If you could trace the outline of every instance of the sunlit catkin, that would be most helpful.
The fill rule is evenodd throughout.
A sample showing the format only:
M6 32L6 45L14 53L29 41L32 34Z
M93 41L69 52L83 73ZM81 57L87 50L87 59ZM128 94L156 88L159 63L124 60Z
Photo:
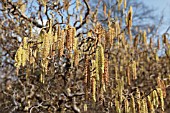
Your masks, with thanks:
M148 113L148 109L147 105L146 98L145 98L143 99L142 100L141 113Z
M22 61L22 53L23 49L22 46L20 46L15 55L15 61L16 61L15 65L18 69L21 65Z
M49 38L47 34L45 34L44 37L43 42L42 55L42 56L44 60L48 57L50 50L50 42Z
M121 113L120 102L117 100L115 100L116 113Z
M97 47L96 54L96 76L97 74L96 79L98 79L97 76L99 76L100 89L101 91L105 90L105 86L103 78L104 70L104 50L102 45L100 43Z
M152 103L155 109L157 109L159 104L159 102L158 95L156 90L155 89L152 93Z
M143 33L143 43L146 47L147 45L147 36L145 35L147 35L145 30Z
M124 0L117 0L118 2L118 10L120 10L121 5L123 1Z
M136 113L135 102L133 95L131 95L130 105L131 111L131 113Z
M125 98L124 103L125 108L124 106L125 109L125 113L129 113L129 103L128 99Z
M137 103L136 106L138 112L141 113L141 99L140 101L141 97L140 93L139 88L136 89L135 98Z
M58 45L58 54L60 58L63 54L64 48L64 46L65 34L64 30L62 30L60 36L59 34Z
M92 99L95 103L96 101L96 80L94 74L92 77L92 83L91 81L92 85L92 89L91 87L92 91Z
M133 61L132 66L133 76L133 80L137 79L136 70L136 61Z
M124 9L126 9L127 3L126 5L126 0L124 0Z
M160 101L161 104L161 108L163 112L164 110L164 102L163 93L161 88L157 88L157 90L161 103Z
M148 101L148 105L150 113L154 113L154 109L153 105L151 101L151 98L148 94L147 99Z

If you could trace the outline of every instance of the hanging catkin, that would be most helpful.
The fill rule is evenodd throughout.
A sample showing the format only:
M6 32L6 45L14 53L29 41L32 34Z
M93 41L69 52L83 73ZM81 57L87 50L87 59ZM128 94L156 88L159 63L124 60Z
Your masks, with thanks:
M96 69L97 75L96 73L97 77L96 76L97 80L99 76L100 88L104 88L104 86L103 81L104 83L103 79L104 67L104 50L102 45L100 44L99 44L96 51Z

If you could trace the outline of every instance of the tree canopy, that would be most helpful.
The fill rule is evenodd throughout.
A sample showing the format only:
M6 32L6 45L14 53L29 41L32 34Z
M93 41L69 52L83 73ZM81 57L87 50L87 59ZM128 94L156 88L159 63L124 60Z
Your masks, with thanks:
M92 7L91 1L87 0L32 0L28 1L24 0L0 0L0 50L1 77L0 100L0 112L31 112L29 113L46 112L54 113L57 112L89 112L140 113L168 112L170 103L169 89L170 77L170 52L169 35L166 31L160 38L150 37L148 37L149 32L147 26L141 27L141 30L134 30L133 24L133 20L134 11L133 7L124 0L116 0L110 8L105 1L100 0L95 4L95 8ZM113 9L120 13L113 15ZM104 23L100 17L101 13L104 18ZM165 54L158 54L159 51L164 51ZM102 8L102 12L98 12ZM151 32L154 34L157 32Z

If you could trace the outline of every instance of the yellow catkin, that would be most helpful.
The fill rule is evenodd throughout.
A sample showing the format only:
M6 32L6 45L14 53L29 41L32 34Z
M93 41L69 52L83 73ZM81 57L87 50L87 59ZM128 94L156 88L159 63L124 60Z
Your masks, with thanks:
M126 1L127 0L124 0L124 8L125 10L127 6Z
M78 0L76 0L76 10L78 11L80 5L80 1Z
M57 32L55 32L53 40L54 44L55 43L57 42L58 38Z
M164 99L166 96L166 87L164 81L160 79L162 78L158 77L157 80L158 87L161 88L163 95Z
M117 100L115 100L115 104L116 110L117 113L121 113L120 102Z
M147 96L149 111L150 109L150 113L154 113L154 109L153 105L151 101L151 97L149 95Z
M97 74L95 75L97 75L96 79L98 79L99 76L99 79L101 91L105 90L104 79L103 81L104 67L104 50L102 45L100 44L99 44L96 51L96 67L97 71L96 69Z
M91 37L92 36L92 32L90 31L88 31L87 36L87 37Z
M143 99L142 100L141 113L148 113L147 103L146 102L146 98L145 98Z
M61 35L59 36L60 38L58 40L58 54L60 58L63 54L64 49L64 45L65 33L63 29L61 32Z
M92 82L91 83L92 87L91 85L92 94L92 98L93 102L96 102L96 78L95 74L96 74L94 71L92 71L91 76L92 76L91 80ZM95 65L95 60L92 60L92 70L93 70L94 70L96 66ZM93 103L93 107L95 104L96 103Z
M159 102L158 95L156 90L155 89L152 93L152 101L153 99L152 103L156 110L158 108Z
M83 19L82 15L80 15L80 16L80 20L79 20L82 25Z
M161 88L157 88L157 91L160 99L161 107L162 111L164 111L164 103L163 92Z
M73 45L73 50L77 50L78 42L78 38L74 38Z
M44 35L44 36L42 50L42 56L44 60L48 57L50 50L50 42L49 38L47 34Z
M147 36L145 35L147 35L145 30L143 33L143 43L146 47L147 45Z
M125 108L125 113L129 113L129 103L128 99L125 98L124 102Z
M40 78L40 82L43 83L44 83L44 76L41 72Z
M136 70L136 61L133 61L132 66L133 76L133 80L137 79Z
M136 113L135 102L133 95L131 95L131 99L130 103L131 109L131 113Z
M17 51L15 55L15 66L18 68L20 68L22 61L22 50L23 52L22 46L20 46Z
M22 63L21 61L22 66L25 66L26 64L26 62L28 58L28 56L27 52L28 54L27 50L23 49L22 50Z
M92 98L95 103L96 101L96 81L95 76L92 76Z
M140 93L139 88L136 89L135 98L137 103L136 106L138 112L141 113L141 99L140 101L141 97Z
M24 37L23 40L23 48L26 49L28 48L28 42L27 44L28 38L29 37Z
M118 10L120 10L121 5L123 1L124 0L118 0Z

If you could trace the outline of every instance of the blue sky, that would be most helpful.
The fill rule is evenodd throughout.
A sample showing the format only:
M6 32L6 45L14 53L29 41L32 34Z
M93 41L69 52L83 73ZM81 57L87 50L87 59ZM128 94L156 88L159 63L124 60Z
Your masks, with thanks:
M148 6L152 8L156 9L155 14L159 16L161 16L163 13L164 17L163 26L161 28L162 33L163 32L167 31L166 30L170 25L170 0L139 0L142 1ZM170 34L170 31L169 32Z

